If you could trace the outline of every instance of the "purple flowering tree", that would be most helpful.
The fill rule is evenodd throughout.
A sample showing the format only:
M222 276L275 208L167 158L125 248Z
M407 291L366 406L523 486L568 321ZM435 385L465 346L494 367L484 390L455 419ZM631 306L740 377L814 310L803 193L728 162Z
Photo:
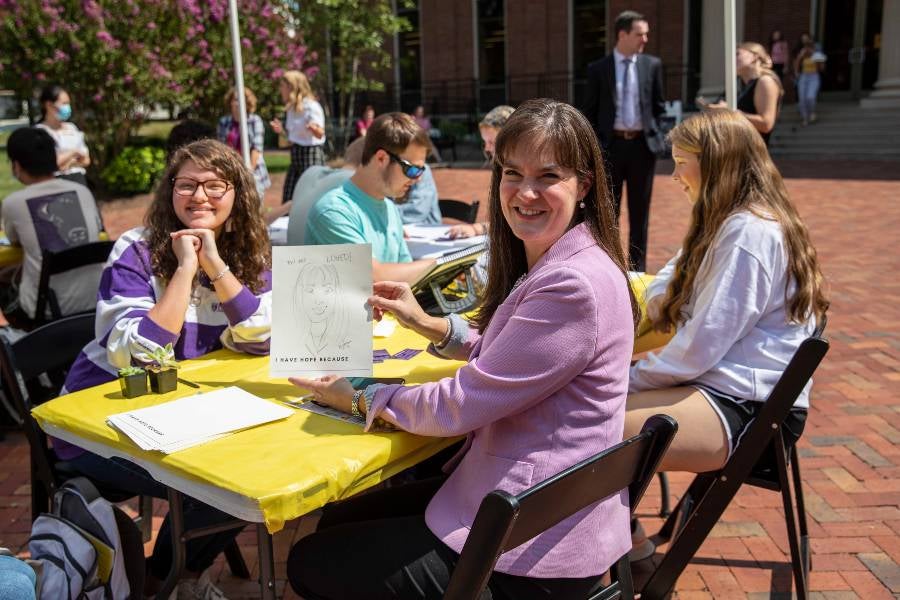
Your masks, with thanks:
M153 103L190 107L193 114L211 121L225 112L224 95L233 82L233 67L228 25L228 0L0 0L0 88L13 89L22 99L35 98L44 85L53 81L65 87L72 97L75 113L73 119L85 132L94 157L92 168L100 169L123 149ZM278 105L277 79L284 68L302 68L312 72L306 51L298 36L288 37L280 1L240 0L239 4L246 84L255 90L261 105Z

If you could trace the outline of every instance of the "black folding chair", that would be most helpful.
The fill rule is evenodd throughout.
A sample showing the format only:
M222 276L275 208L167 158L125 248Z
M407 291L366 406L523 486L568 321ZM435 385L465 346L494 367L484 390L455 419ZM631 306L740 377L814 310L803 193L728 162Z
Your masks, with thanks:
M444 596L445 600L465 600L477 598L485 588L498 558L502 553L523 543L575 513L627 487L632 511L638 504L660 461L677 430L677 423L668 415L656 415L647 420L639 434L596 455L517 495L498 490L491 492L483 499ZM589 600L607 600L615 598L633 598L634 594L627 552L611 568L611 584L593 594Z
M821 329L801 344L767 399L761 411L724 467L718 471L698 474L658 534L663 541L671 539L671 545L641 592L641 598L653 600L667 596L686 567L742 485L746 484L781 492L783 502L797 596L808 599L808 576L810 565L807 525L798 454L795 444L786 449L780 430L795 401L828 351L828 342L820 337ZM792 494L788 468L792 470L793 490Z
M31 498L32 520L49 509L51 498L60 485L68 479L82 475L71 464L57 458L49 446L47 437L31 415L32 408L57 396L69 368L83 347L95 337L93 313L81 313L53 321L38 328L11 343L0 335L0 375L14 407L19 414L30 448ZM152 498L140 496L138 500L139 515L135 522L139 527L144 541L150 541L152 530ZM226 549L225 554L232 572L235 576L249 579L249 571L236 543ZM120 502L135 496L132 492L97 485L101 495L112 502Z
M475 223L477 216L480 203L477 200L470 204L459 200L451 199L439 199L439 207L442 217L455 219L467 223Z
M100 277L102 265L107 259L114 245L114 241L97 241L86 244L67 248L57 251L43 250L41 270L37 293L35 316L35 322L40 323L57 319L63 316L55 293L50 284L51 276L89 265L97 265L95 276L98 284ZM52 317L47 320L46 313L48 306Z

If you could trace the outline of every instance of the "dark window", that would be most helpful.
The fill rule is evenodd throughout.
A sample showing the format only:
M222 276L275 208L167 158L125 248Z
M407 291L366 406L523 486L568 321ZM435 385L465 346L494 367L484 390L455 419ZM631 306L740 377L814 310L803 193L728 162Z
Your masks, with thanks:
M608 33L606 23L606 0L573 0L573 68L576 78L584 78L588 64L603 57L606 53L606 47Z
M506 75L505 52L505 36L504 0L477 0L479 70L481 106L481 110L487 110L498 104L506 103L505 81Z
M399 63L401 98L401 110L411 112L421 101L421 35L419 23L419 1L415 0L410 6L398 6L397 15L407 20L410 26L409 30L399 32L398 37Z

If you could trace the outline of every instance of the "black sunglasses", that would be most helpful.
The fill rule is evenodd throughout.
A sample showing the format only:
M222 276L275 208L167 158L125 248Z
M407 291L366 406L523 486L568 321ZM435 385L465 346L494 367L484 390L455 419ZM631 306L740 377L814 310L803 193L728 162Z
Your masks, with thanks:
M401 167L403 174L410 179L418 179L425 171L425 166L418 166L383 148L381 149L390 157L392 161L397 162Z

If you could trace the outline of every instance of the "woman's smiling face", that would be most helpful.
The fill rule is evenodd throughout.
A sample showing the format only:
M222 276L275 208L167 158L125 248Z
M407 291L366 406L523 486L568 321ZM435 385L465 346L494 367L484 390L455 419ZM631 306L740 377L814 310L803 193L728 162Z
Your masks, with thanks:
M502 167L499 191L502 212L513 233L524 242L529 269L571 227L577 206L587 193L587 186L580 183L574 170L558 165L554 156L548 151L537 152L527 144L519 144L505 158Z
M672 176L673 180L679 183L691 202L696 202L699 197L700 188L702 183L702 179L699 159L698 155L683 149L677 146L673 146L672 150L672 154L675 165Z

